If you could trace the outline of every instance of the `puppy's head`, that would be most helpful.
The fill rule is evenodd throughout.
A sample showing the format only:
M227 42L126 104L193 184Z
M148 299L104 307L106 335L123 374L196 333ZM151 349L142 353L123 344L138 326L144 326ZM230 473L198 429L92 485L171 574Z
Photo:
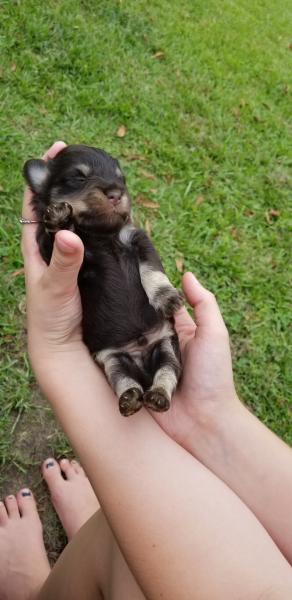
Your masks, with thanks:
M72 206L74 218L77 225L108 231L119 229L130 219L130 213L131 203L126 186L125 178L122 172L118 161L102 150L82 145L71 145L66 147L54 158L46 162L42 160L28 160L24 166L24 176L34 195L36 203L40 198L46 207L52 203L67 202Z

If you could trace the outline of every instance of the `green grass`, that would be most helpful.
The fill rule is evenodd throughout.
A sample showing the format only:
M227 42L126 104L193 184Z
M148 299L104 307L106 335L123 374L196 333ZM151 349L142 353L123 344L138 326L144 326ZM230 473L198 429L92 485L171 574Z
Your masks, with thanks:
M289 323L289 224L288 201L292 185L291 123L292 63L292 9L290 0L271 1L229 0L153 0L99 0L48 0L44 2L2 0L0 7L1 160L0 166L1 352L0 458L3 489L11 489L32 470L38 482L37 464L46 451L58 455L71 451L41 402L25 354L24 284L22 274L14 274L23 265L19 249L20 229L18 225L23 184L21 170L25 159L38 156L57 138L70 143L82 142L105 148L122 161L132 196L141 195L160 204L160 209L152 210L136 206L136 217L142 225L149 220L153 240L174 283L179 284L180 278L174 258L183 257L185 269L192 269L207 287L216 293L231 335L237 386L241 396L261 419L286 441L292 443L291 406L288 377ZM121 125L126 127L126 136L120 139L115 133Z

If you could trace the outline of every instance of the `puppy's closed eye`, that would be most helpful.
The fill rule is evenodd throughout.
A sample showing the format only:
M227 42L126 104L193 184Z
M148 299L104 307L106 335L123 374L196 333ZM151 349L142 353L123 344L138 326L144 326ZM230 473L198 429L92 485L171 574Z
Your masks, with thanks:
M68 188L68 192L72 190L76 190L83 186L83 185L86 181L87 177L80 169L75 169L65 174L61 179L59 183L59 185L64 186L64 188Z

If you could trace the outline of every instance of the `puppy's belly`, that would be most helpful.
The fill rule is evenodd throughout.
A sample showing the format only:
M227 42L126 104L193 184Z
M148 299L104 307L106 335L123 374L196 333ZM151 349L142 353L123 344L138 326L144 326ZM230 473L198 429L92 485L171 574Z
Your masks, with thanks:
M97 352L92 353L94 360L106 371L109 366L116 365L117 360L122 362L126 360L129 367L133 377L142 387L144 390L149 389L153 382L153 378L156 371L159 366L157 362L157 350L160 346L160 342L166 342L171 345L173 340L177 337L171 322L165 321L161 324L145 332L143 336L139 339L134 339L124 345L107 347Z
M140 347L146 344L144 340L145 333L149 331L150 341L153 337L154 332L162 326L165 321L162 315L151 306L140 282L134 282L132 289L126 287L121 279L118 286L105 285L102 289L95 288L91 289L80 287L83 311L83 339L92 354L106 348L120 348L129 344L136 343Z
M140 357L144 354L147 354L152 347L164 338L168 338L174 334L174 330L172 326L169 321L165 321L160 325L146 332L139 338L131 341L118 348L118 352L125 352L130 354L134 359L135 356Z

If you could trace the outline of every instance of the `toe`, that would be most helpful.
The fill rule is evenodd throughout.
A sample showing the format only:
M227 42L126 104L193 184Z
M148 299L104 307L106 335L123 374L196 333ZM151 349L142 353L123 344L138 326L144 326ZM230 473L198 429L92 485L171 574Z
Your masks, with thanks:
M19 509L21 516L25 517L25 516L37 514L37 510L35 501L32 492L27 488L22 488L17 494L17 501Z
M68 479L69 480L75 477L76 476L76 472L74 466L68 459L61 459L59 463L60 465L61 470L64 474L67 480Z
M71 462L71 466L73 467L76 474L80 474L84 476L85 474L83 469L79 463L74 458Z
M20 518L20 515L16 498L14 495L10 495L5 498L5 503L7 511L9 518Z
M47 458L44 462L42 466L42 474L50 490L61 484L64 480L62 476L60 467L58 462L53 458Z
M6 524L8 520L8 516L6 508L4 502L0 501L0 526Z

